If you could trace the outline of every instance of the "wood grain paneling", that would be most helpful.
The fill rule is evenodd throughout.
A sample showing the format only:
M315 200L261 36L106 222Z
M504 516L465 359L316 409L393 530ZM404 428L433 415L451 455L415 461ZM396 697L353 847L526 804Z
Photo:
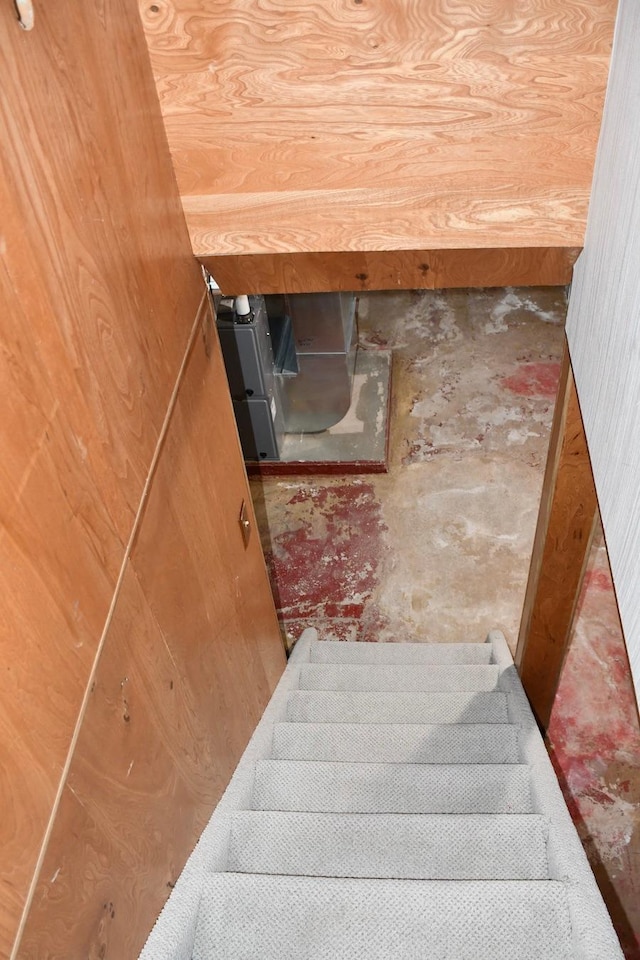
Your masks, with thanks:
M640 699L640 593L637 586L640 573L640 415L640 306L640 154L637 147L640 140L640 61L637 54L640 41L640 7L631 0L621 0L610 79L595 172L584 252L578 262L568 310L567 335L591 456L610 562L637 695Z
M87 689L176 382L203 292L199 269L192 256L140 22L133 1L61 3L37 8L35 30L25 33L17 23L12 4L1 5L2 81L0 88L0 324L2 331L0 370L3 404L0 470L0 609L4 684L0 704L3 775L1 780L0 957L9 956L33 887L60 793L69 797L74 781L63 787ZM179 785L186 775L177 760L189 720L175 713L176 744L165 729L165 753L177 770L167 777L164 812L174 836L173 847L183 859L203 811L201 787ZM270 625L258 655L264 657L247 698L253 718L282 656L273 616L258 608ZM226 453L235 485L243 472L229 411L211 441ZM63 806L52 836L67 849L84 845L81 822ZM247 606L271 603L266 576L260 578L254 560L249 572L255 579ZM201 489L195 482L173 506L174 520L191 529L189 499ZM47 954L47 930L30 921L27 955ZM74 896L90 897L94 867L89 860L73 880ZM217 576L242 598L245 582L229 564ZM204 543L199 556L204 569L216 570L223 552ZM151 672L165 662L159 646L147 655L148 684L160 682ZM99 849L100 869L115 879L119 865ZM184 710L196 714L204 697L202 680ZM104 767L94 789L117 782L117 771ZM132 838L147 814L142 807L128 837L132 849L145 852ZM97 745L108 736L96 719L90 728ZM243 733L226 739L221 757L236 749ZM192 611L190 629L209 613L201 604ZM87 955L70 939L64 957ZM178 810L189 826L182 832L175 819ZM46 916L55 929L60 921L53 911ZM153 530L162 538L163 522L158 519ZM230 625L231 636L250 628ZM104 752L104 763L114 762L115 753ZM171 570L163 573L168 594ZM220 430L230 431L225 448ZM204 427L197 442L208 443Z
M409 251L276 254L200 258L225 294L276 292L290 293L307 292L412 289L433 289L463 287L484 287L541 285L546 286L564 285L570 283L573 265L580 249L559 247L483 250Z
M207 728L229 727L234 747L246 744L247 730L252 730L265 704L264 692L272 690L283 669L282 643L276 643L274 607L270 591L265 589L267 575L229 395L225 370L215 328L211 323L193 350L163 453L163 467L159 471L132 557L133 565L158 620L182 646L187 636L193 648L220 663L218 703L204 703L217 671L210 667L200 670L196 662L185 665L201 695L202 711L214 711ZM245 548L239 521L243 500L253 531ZM234 711L239 695L245 696L246 724ZM226 696L232 697L229 710L223 705Z
M147 472L201 292L173 182L151 75L130 3L117 3L103 10L97 5L64 3L38 11L37 27L29 34L21 30L9 3L0 10L3 58L0 109L2 241L0 247L0 287L3 350L0 355L3 406L0 474L3 688L0 723L4 757L0 929L0 955L8 955L43 837Z
M20 953L24 960L101 956L123 960L136 957L187 856L227 783L282 670L284 654L270 593L259 588L267 580L253 513L254 532L246 550L238 523L241 501L249 499L217 337L210 330L207 359L204 341L199 337L190 358L105 645Z
M526 692L538 721L544 729L548 725L565 657L569 647L575 614L598 516L597 501L585 435L567 349L565 349L537 527L518 643L515 660Z
M463 249L499 249L503 247L582 246L588 201L588 183L583 191L572 190L569 184L546 189L525 184L516 190L517 200L512 199L514 177L507 174L496 186L495 197L490 202L471 189L477 173L471 171L454 182L438 178L434 170L429 179L430 187L420 180L410 187L394 188L377 193L366 185L310 195L304 191L264 191L260 194L221 194L182 196L194 253L199 257L214 254L317 252L358 252ZM558 214L561 207L566 220Z
M193 251L200 257L272 256L277 272L288 255L522 249L569 248L582 246L586 213L616 5L615 0L570 0L562 5L544 0L520 6L492 0L480 4L381 0L352 0L337 4L310 2L293 8L286 0L266 0L256 6L237 0L222 4L207 0L139 0ZM242 262L227 260L230 285L240 289Z
M78 960L90 957L134 958L161 900L167 896L197 831L203 824L202 803L208 792L204 778L210 767L211 750L201 728L190 691L171 655L132 570L128 568L76 749L19 953L19 957ZM175 803L182 814L176 817L167 816ZM204 760L202 773L198 771L197 756Z

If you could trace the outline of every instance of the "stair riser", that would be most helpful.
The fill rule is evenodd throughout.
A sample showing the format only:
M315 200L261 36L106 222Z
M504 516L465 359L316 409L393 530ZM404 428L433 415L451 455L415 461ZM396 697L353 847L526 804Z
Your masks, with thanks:
M309 660L313 663L394 664L487 664L491 662L492 649L490 644L480 643L445 644L411 643L347 643L336 641L315 641L310 644Z
M288 761L261 761L256 765L252 809L310 812L355 813L505 813L532 813L528 769L517 765L503 767L498 765L474 766L403 765L324 763Z
M323 664L305 664L300 669L299 688L303 690L416 692L470 691L489 692L497 689L500 669L495 665L436 665L421 669L411 666L383 665Z
M462 723L507 723L509 719L505 695L501 693L433 693L429 694L411 693L355 693L296 691L290 695L286 718L291 722L342 723L407 723L411 724Z
M294 814L245 812L235 816L227 870L234 872L282 875L444 880L548 880L545 823L537 816L427 816Z
M358 762L365 760L378 763L457 764L492 763L507 764L518 763L520 759L518 728L510 725L489 724L481 725L431 725L282 723L274 725L272 757L276 759Z

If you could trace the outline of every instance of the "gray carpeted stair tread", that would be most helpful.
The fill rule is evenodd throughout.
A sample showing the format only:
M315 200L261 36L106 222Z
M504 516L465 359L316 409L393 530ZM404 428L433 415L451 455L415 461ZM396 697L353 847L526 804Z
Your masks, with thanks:
M494 664L444 664L428 665L418 670L415 665L373 664L324 664L308 663L301 666L299 688L305 690L348 691L400 691L404 692L419 691L491 691L496 689L499 677L499 667Z
M227 870L234 872L285 875L445 880L548 880L549 870L546 853L547 821L538 815L490 815L334 814L243 811L234 814Z
M509 724L402 724L276 723L273 730L272 757L278 759L356 762L365 760L380 763L437 763L441 764L462 763L496 763L507 764L519 762L519 727Z
M302 635L282 679L230 783L143 951L144 960L624 960L570 817L504 638L497 630L486 644L394 644L318 642L312 630Z
M277 810L307 812L388 813L533 813L528 769L525 765L402 764L351 763L283 760L261 760L256 763L251 807L257 810Z
M492 648L490 643L370 643L315 640L310 645L310 661L315 663L390 664L487 664L491 662Z
M254 876L230 873L211 875L205 879L192 960L390 960L569 960L572 956L570 923L564 886L556 881L423 881Z
M503 692L411 693L308 691L299 689L288 696L287 718L290 722L395 723L507 723L508 719L506 696Z

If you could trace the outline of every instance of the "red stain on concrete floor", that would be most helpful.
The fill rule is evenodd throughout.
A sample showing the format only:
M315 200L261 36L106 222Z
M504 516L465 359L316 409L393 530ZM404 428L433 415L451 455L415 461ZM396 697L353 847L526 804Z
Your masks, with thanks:
M640 728L625 646L604 548L601 544L594 552L591 568L586 577L575 633L562 676L548 732L550 751L566 800L613 920L627 960L640 960Z
M556 396L560 374L561 364L556 362L537 362L533 363L524 363L520 365L516 373L501 380L501 385L512 392L527 397L540 396L552 399Z
M604 569L589 569L585 575L583 590L598 590L613 591L613 584L609 571Z
M337 639L363 639L363 626L369 632L381 622L373 599L378 580L378 567L384 551L383 534L386 529L382 519L381 506L372 484L359 479L326 485L302 484L285 505L296 517L290 528L279 532L273 537L267 559L279 614L290 632L297 636L305 625L319 626L318 621L331 621L331 633Z

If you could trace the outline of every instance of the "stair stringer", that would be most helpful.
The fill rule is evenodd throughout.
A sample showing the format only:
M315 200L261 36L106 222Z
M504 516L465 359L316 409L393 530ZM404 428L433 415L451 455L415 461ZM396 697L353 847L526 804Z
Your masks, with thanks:
M499 688L507 694L509 720L520 727L519 741L522 761L529 766L532 799L535 811L548 819L549 828L547 852L551 879L562 881L566 889L569 906L574 950L578 960L614 960L623 957L617 937L575 827L572 821L550 759L516 669L504 635L499 631L491 631L486 640L492 644L494 661L501 667Z

